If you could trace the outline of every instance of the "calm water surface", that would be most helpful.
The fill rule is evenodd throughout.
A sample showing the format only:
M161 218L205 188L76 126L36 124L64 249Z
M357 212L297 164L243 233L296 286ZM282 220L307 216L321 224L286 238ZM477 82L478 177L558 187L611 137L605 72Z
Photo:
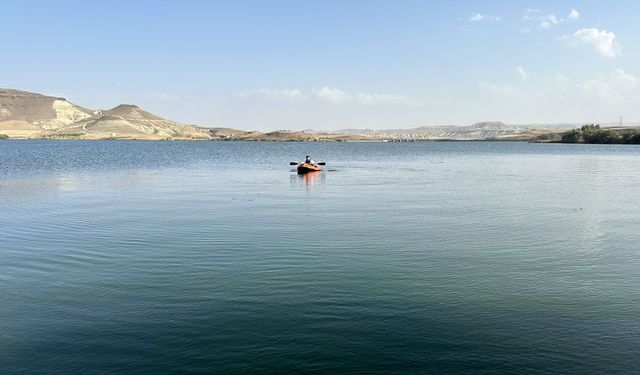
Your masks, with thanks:
M300 143L1 141L0 146L0 373L286 373L290 372L321 373L640 373L640 147L509 143ZM315 175L297 176L287 163L308 154L328 163L327 170Z

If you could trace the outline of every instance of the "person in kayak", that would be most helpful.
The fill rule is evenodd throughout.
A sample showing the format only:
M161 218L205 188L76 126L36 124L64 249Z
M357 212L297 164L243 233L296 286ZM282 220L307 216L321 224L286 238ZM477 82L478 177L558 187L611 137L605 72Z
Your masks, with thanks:
M304 163L311 164L315 165L316 164L315 161L312 160L308 154L305 159Z

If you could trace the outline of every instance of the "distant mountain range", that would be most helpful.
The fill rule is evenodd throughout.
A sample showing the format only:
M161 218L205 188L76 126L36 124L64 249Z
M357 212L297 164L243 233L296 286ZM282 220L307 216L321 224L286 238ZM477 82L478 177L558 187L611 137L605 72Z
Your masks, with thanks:
M555 136L564 131L577 127L582 124L524 125L508 125L501 122L482 122L467 126L423 126L411 129L389 129L385 130L349 129L327 132L309 130L301 131L292 131L282 130L266 133L225 128L208 128L192 125L187 125L164 119L131 104L122 104L107 110L96 110L84 108L62 98L11 89L0 89L0 133L13 138L62 138L85 139L138 139L159 140L163 139L206 140L296 141L407 141L430 140L525 140L536 139L546 135Z
M393 140L399 139L414 140L488 140L492 139L507 140L525 140L543 134L560 132L577 126L569 124L545 125L508 125L501 122L482 122L467 126L426 126L410 129L365 130L351 129L346 129L338 131L338 133L360 134L365 136Z

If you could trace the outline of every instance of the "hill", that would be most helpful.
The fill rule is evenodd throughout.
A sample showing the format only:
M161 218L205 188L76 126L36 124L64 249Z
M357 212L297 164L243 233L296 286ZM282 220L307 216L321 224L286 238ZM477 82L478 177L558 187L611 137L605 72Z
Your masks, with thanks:
M363 130L351 129L341 130L336 133L343 133L356 134L364 137L371 138L394 140L527 140L533 137L543 134L559 132L573 127L569 125L532 126L522 125L508 125L501 122L481 122L467 126L456 126L452 125L438 126L423 126L411 129Z
M525 140L552 141L560 138L560 133L577 127L571 124L537 125L510 125L499 122L482 122L467 126L446 125L442 126L423 126L411 129L390 129L384 130L352 129L330 132L281 130L265 133L254 131L246 131L229 128L206 128L182 124L162 118L146 111L133 104L122 104L108 110L94 110L85 108L68 101L64 98L50 96L13 89L0 89L0 133L10 137L25 138L122 139L196 139L219 140L276 141L406 141L433 140Z
M353 134L300 131L277 130L272 132L264 133L253 131L244 131L226 128L212 128L209 135L215 140L234 140L257 141L361 141L369 139Z
M57 131L77 121L89 118L93 115L92 111L69 102L64 98L47 96L18 90L6 89L0 89L0 133L13 137L21 137L40 136L45 133Z
M68 101L64 98L48 96L24 91L8 89L0 89L0 133L11 137L28 138L69 138L92 139L114 138L123 139L206 139L210 138L208 129L190 125L186 125L167 120L143 110L135 105L122 104L108 110L89 110Z

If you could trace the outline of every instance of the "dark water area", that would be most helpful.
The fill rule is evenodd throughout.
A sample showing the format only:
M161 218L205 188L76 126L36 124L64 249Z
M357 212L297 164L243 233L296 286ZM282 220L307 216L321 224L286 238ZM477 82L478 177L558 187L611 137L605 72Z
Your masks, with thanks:
M640 146L535 144L511 142L322 143L74 141L8 141L0 141L0 373L239 373L510 373L625 374L640 372ZM320 174L298 175L288 163L308 155L328 165Z

